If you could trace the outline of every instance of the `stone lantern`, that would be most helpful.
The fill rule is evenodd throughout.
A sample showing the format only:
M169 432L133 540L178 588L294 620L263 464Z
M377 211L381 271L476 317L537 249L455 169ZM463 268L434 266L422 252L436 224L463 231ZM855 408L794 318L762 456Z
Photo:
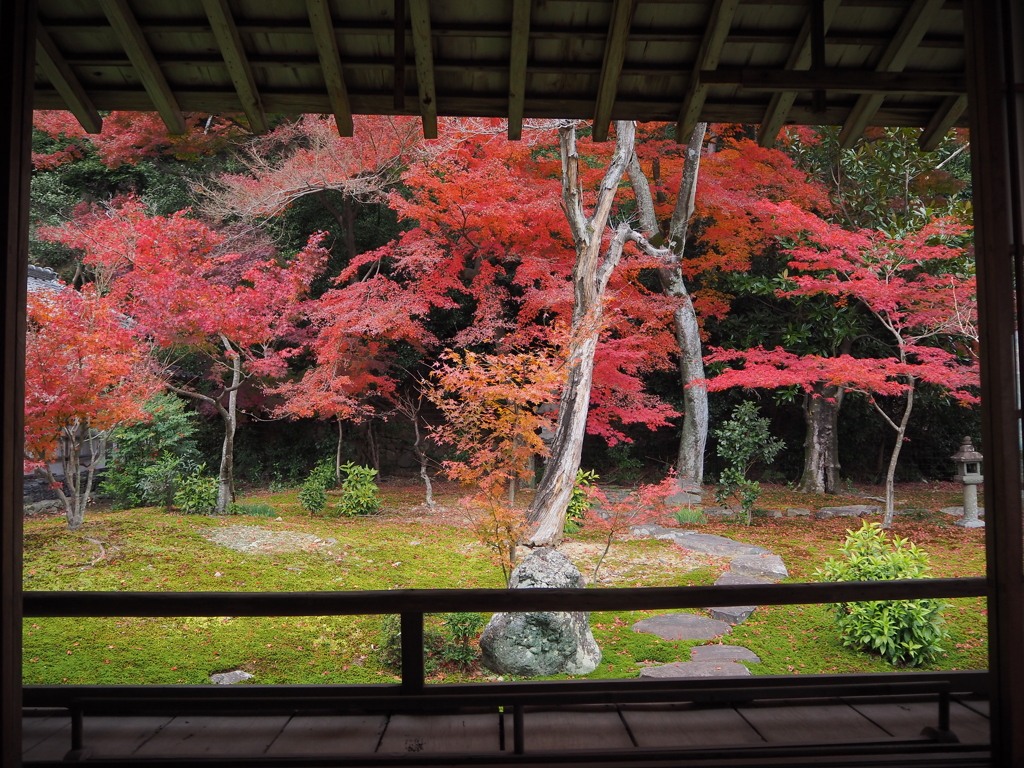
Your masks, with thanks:
M964 516L955 524L963 527L970 528L984 527L985 523L978 519L977 486L983 482L983 476L981 472L982 454L976 451L969 436L965 436L959 452L951 457L957 467L956 479L963 483Z

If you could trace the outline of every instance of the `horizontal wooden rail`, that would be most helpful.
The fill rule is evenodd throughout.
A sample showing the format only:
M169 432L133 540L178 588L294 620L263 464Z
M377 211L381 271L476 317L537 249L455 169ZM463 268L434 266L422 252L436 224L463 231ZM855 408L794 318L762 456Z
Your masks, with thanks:
M737 605L793 605L884 600L979 597L987 594L985 578L852 582L601 589L471 589L304 592L23 592L23 613L26 618L51 617L321 616L450 612L605 611L697 608Z

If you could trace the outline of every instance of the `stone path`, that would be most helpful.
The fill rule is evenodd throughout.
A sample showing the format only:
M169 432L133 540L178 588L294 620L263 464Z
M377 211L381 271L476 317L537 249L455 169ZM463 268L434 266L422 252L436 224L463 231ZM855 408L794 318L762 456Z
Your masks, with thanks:
M761 547L743 543L721 536L650 524L633 527L632 532L636 535L671 541L682 548L715 556L730 558L730 568L717 579L715 585L761 584L774 582L788 577L788 571L781 557ZM688 613L663 614L639 621L633 625L633 631L653 634L665 640L713 639L730 633L732 626L745 622L756 610L758 606L724 606L709 608L711 619ZM750 676L750 671L740 661L757 663L761 660L748 648L715 644L691 648L691 661L646 667L639 672L641 677L666 678L727 676Z

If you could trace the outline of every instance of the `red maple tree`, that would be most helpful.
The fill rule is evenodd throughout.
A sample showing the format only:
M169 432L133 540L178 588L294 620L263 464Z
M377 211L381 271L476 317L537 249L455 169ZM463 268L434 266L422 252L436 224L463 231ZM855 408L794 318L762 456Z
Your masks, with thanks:
M303 339L297 324L302 317L301 301L310 282L322 268L327 253L319 246L324 233L311 235L307 246L290 260L274 259L252 263L237 280L232 266L244 256L225 251L223 236L185 211L167 217L149 216L140 200L126 199L117 207L93 209L61 227L44 228L39 235L85 251L85 259L109 277L111 296L137 324L137 329L163 353L163 365L173 373L168 388L213 407L226 427L220 465L217 511L222 513L233 498L233 453L238 414L238 391L248 379L269 380L286 374L288 358L295 353ZM189 355L206 361L204 371L189 371Z
M27 306L25 428L25 471L42 475L57 493L64 507L69 529L81 528L92 491L97 469L103 465L111 432L118 426L147 418L141 405L161 387L161 382L152 372L148 346L125 316L118 312L115 303L88 286L80 292L68 287L29 293ZM57 480L52 465L60 463L63 478Z

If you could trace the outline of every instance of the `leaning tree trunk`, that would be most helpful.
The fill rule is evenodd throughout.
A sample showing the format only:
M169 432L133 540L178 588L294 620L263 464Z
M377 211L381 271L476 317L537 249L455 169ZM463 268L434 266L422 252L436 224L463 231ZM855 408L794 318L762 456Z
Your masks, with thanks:
M693 129L686 148L686 159L676 203L669 226L664 259L670 263L659 271L664 293L678 301L673 315L678 351L684 414L676 466L680 488L699 491L703 480L704 455L708 428L708 404L699 325L682 271L682 256L687 241L689 225L693 217L701 154L707 123L698 123ZM654 203L649 184L635 153L628 167L629 178L636 197L641 227L646 237L652 237L659 232Z
M802 475L796 490L803 493L832 494L837 492L839 482L838 429L838 415L844 392L842 387L830 385L816 385L813 392L805 395L804 412L806 424L806 434L804 446L804 465Z
M561 396L556 433L542 480L527 512L527 519L536 526L529 539L530 546L554 546L561 540L566 512L579 466L589 406L595 352L601 328L604 292L611 274L618 262L631 228L621 223L601 260L603 238L617 189L634 149L635 125L629 121L617 121L616 126L616 148L605 174L594 211L589 218L584 213L580 184L575 124L559 129L562 166L562 201L576 248L576 262L573 270L574 300L570 341L566 365L569 374Z

